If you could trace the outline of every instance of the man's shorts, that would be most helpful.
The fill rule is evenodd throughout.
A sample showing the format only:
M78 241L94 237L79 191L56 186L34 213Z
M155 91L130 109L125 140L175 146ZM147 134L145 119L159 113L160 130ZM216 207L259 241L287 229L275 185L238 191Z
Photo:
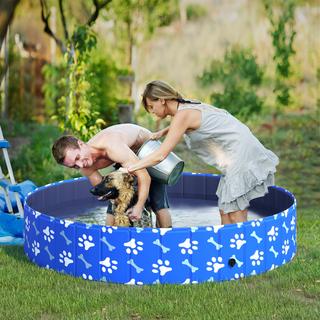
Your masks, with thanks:
M155 180L151 179L151 181L148 200L147 200L152 209L155 213L161 209L169 208L169 204L167 192L166 185ZM112 205L110 201L108 205L107 212L109 214L114 214L112 210Z

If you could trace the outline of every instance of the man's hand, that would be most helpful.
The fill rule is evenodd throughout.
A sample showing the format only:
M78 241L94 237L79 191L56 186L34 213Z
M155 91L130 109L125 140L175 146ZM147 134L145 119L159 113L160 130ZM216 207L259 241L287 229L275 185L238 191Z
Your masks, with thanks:
M133 207L127 210L127 213L131 221L138 221L140 220L142 215L142 210L144 210L136 206Z

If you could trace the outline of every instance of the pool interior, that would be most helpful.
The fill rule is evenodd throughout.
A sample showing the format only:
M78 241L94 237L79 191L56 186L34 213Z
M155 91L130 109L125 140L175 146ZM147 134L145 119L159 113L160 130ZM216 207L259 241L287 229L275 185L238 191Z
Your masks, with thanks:
M170 198L170 212L174 228L175 227L195 227L213 225L220 225L220 216L216 201L194 199ZM61 207L58 207L51 211L50 209L50 215L69 220L82 222L90 224L95 224L104 225L106 217L107 203L101 203L101 205L94 207L89 207L85 204L81 206L72 207L72 204L68 206L69 208L65 213L61 214ZM257 213L249 210L248 215L248 220L258 219L264 217ZM155 214L153 217L153 226L155 226Z
M32 194L28 199L29 206L39 212L62 219L68 219L87 223L104 224L104 220L107 203L103 201L98 201L97 198L90 194L89 190L91 186L87 179L82 178L75 181L73 180L64 183L60 183L45 187ZM197 179L193 176L192 183L188 184L188 180L189 176L184 175L178 184L174 186L168 187L168 191L170 203L170 208L174 227L189 227L211 225L216 225L220 224L220 215L217 206L217 198L215 194L216 187L219 180L217 176L202 176ZM276 187L271 187L268 194L263 197L252 200L248 215L249 220L270 216L280 212L290 207L293 203L293 198L289 193L283 192L276 192Z

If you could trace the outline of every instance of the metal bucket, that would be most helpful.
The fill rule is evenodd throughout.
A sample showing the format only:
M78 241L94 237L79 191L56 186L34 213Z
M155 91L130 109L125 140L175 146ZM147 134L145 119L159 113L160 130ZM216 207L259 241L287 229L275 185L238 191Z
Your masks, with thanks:
M165 158L165 159L156 165L147 168L148 171L151 177L160 182L170 185L174 185L179 179L184 167L184 161L172 152ZM144 158L160 147L161 142L153 140L149 140L142 145L137 154L140 159Z

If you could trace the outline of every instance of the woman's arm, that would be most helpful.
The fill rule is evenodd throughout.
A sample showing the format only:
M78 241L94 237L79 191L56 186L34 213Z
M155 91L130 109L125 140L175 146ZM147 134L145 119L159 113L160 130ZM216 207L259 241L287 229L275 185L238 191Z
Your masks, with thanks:
M108 143L109 143L108 156L115 162L120 164L125 167L129 165L129 163L134 163L138 161L138 157L134 153L123 141L120 137L113 137L111 141L110 137ZM141 216L144 206L149 194L151 179L146 169L135 171L138 182L138 197L137 201L130 214L130 219L135 220L140 220Z
M167 134L169 130L170 126L167 127L163 129L158 131L151 134L151 138L149 139L154 140L158 140L164 136L167 135Z
M130 164L127 169L130 173L140 169L149 167L157 164L166 158L179 142L184 133L190 128L194 128L193 121L199 119L194 119L194 115L193 110L184 110L178 112L173 118L167 135L160 148L155 151L146 157L133 164ZM198 116L200 116L196 110Z

